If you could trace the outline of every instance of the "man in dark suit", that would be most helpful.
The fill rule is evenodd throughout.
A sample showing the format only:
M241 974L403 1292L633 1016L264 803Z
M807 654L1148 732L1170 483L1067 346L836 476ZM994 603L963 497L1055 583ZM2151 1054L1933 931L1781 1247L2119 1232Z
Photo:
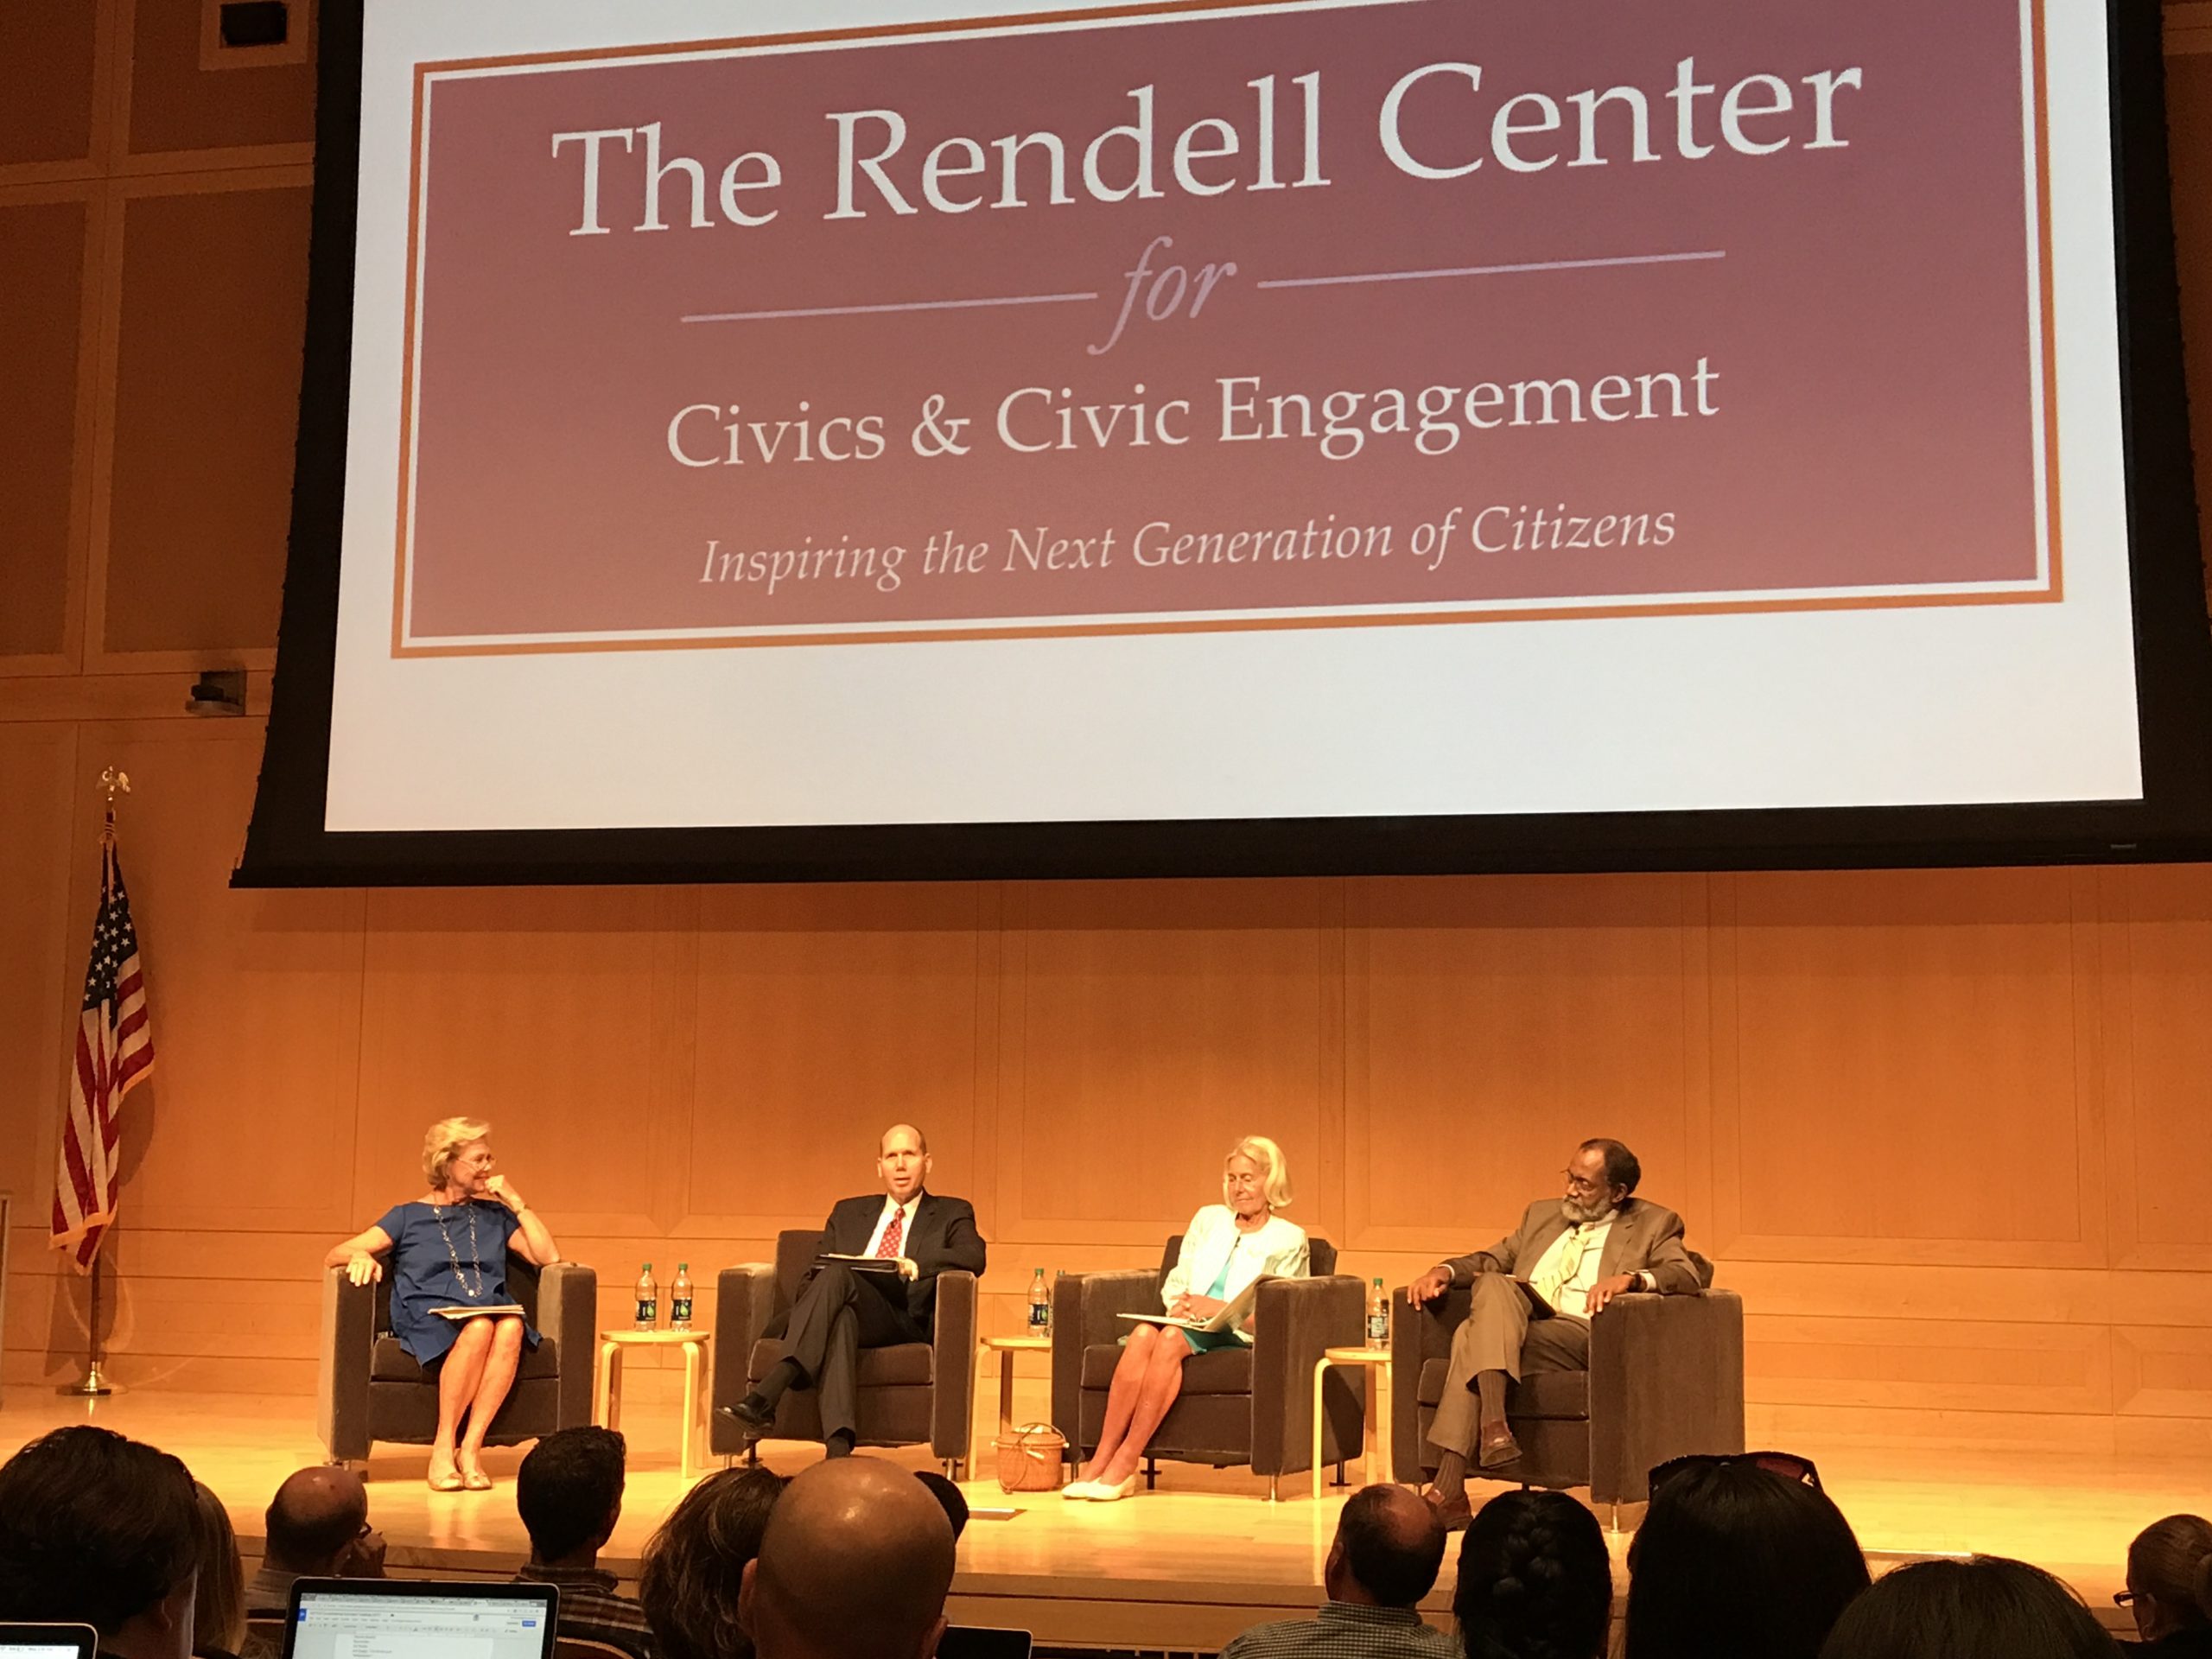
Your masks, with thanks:
M1708 1274L1686 1250L1682 1220L1669 1209L1632 1197L1642 1173L1635 1155L1618 1141L1595 1139L1583 1142L1566 1171L1566 1194L1530 1204L1517 1230L1489 1249L1440 1263L1408 1286L1408 1301L1417 1309L1459 1286L1472 1286L1471 1314L1455 1331L1446 1379L1428 1436L1441 1455L1429 1498L1448 1523L1464 1521L1469 1511L1463 1484L1471 1457L1483 1469L1504 1469L1521 1455L1505 1414L1508 1382L1529 1372L1587 1369L1591 1319L1615 1297L1631 1291L1681 1294L1700 1290Z
M765 1335L784 1338L783 1354L753 1390L727 1411L756 1437L769 1432L781 1394L791 1387L818 1389L826 1449L830 1457L849 1455L856 1441L856 1392L860 1350L932 1339L938 1275L949 1268L982 1274L987 1253L969 1202L930 1193L925 1189L932 1162L920 1130L901 1123L884 1134L876 1165L883 1192L838 1201L825 1224L822 1253L896 1262L896 1272L867 1271L834 1262L816 1266L802 1281L785 1328L771 1325Z

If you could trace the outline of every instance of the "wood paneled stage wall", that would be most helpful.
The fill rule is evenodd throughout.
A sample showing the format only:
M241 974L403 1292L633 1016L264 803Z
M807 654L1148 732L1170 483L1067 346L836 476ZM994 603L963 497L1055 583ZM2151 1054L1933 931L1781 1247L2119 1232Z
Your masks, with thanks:
M1341 1243L1349 1269L1398 1281L1444 1251L1495 1237L1586 1134L1622 1135L1750 1306L1753 1433L2097 1452L2212 1454L2212 1217L2202 1157L2212 1089L2212 868L924 887L238 893L226 890L259 763L261 721L181 718L191 670L245 665L264 704L281 578L304 275L311 80L301 62L226 68L203 41L200 0L48 0L37 43L0 60L0 1184L18 1194L0 1382L44 1386L69 1374L81 1349L82 1289L41 1247L65 1062L94 894L99 769L130 772L124 849L150 973L160 1065L130 1104L126 1220L115 1235L114 1371L133 1386L303 1395L312 1387L316 1263L327 1244L408 1193L425 1121L461 1109L493 1118L510 1173L607 1284L609 1319L642 1257L708 1276L870 1182L873 1135L897 1116L927 1126L944 1189L973 1196L994 1247L989 1318L1014 1324L1030 1269L1137 1262L1209 1196L1224 1146L1249 1128L1283 1141L1300 1185L1295 1217ZM2185 296L2198 410L2212 412L2212 4L2167 7Z

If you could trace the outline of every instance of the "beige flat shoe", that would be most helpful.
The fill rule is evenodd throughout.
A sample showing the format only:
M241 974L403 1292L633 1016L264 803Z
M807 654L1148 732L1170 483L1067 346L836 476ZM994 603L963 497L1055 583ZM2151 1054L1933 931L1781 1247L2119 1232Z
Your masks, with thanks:
M465 1471L461 1477L461 1482L466 1490L474 1491L491 1491L494 1486L493 1479L483 1471L479 1470Z
M1117 1484L1103 1482L1091 1483L1092 1490L1088 1495L1092 1501L1104 1503L1119 1501L1131 1497L1137 1491L1141 1477L1140 1473L1132 1473L1129 1477Z
M426 1476L428 1488L434 1492L447 1493L461 1491L465 1489L465 1479L458 1471L441 1476L435 1474Z

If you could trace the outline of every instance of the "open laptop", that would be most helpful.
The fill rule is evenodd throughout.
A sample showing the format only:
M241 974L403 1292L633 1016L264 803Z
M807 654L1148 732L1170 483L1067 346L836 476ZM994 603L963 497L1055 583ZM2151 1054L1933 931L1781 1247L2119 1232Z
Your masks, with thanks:
M552 1659L558 1591L549 1584L304 1578L293 1586L283 1659Z
M87 1624L0 1624L0 1659L97 1659L98 1642L96 1630Z

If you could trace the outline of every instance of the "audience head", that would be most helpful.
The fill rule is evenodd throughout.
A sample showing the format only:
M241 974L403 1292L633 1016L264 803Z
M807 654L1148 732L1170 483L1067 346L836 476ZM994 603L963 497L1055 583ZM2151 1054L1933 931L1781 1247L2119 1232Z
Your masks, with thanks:
M2116 1646L2092 1615L2062 1582L2041 1569L2012 1559L1977 1556L1969 1560L1925 1561L1902 1567L1886 1574L1843 1612L1822 1649L1822 1659L2116 1659Z
M1239 1185L1271 1211L1285 1209L1293 1202L1293 1191L1284 1154L1277 1143L1264 1135L1249 1135L1241 1139L1225 1155L1224 1169L1224 1200L1231 1209L1243 1211L1237 1196Z
M515 1489L518 1514L531 1541L533 1559L543 1566L570 1561L587 1566L612 1534L620 1513L625 1484L626 1446L620 1433L594 1425L563 1429L540 1438L519 1465Z
M194 1482L199 1548L196 1599L191 1649L196 1654L215 1651L235 1654L244 1643L247 1631L243 1564L232 1525L220 1499L206 1484Z
M964 1496L952 1480L934 1470L924 1470L917 1472L917 1478L931 1492L944 1510L950 1525L956 1543L964 1531L969 1517L969 1508Z
M761 1659L913 1659L931 1653L944 1627L944 1605L954 1571L954 1541L946 1515L919 1482L897 1466L877 1459L846 1458L815 1465L794 1478L772 1514L758 1558L746 1567L740 1607L744 1627Z
M1586 1507L1561 1492L1519 1491L1496 1496L1473 1516L1461 1545L1453 1608L1465 1653L1522 1659L1601 1659L1608 1645L1612 1590L1611 1566L1605 1539L1596 1518Z
M185 1659L193 1639L200 1545L200 1522L194 1481L183 1464L172 1456L104 1428L81 1425L59 1428L28 1444L0 1467L0 1621L84 1623L99 1630L104 1649L125 1659Z
M1657 1487L1631 1548L1624 1659L1715 1659L1735 1654L1749 1659L1813 1659L1840 1611L1870 1581L1864 1557L1850 1526L1832 1502L1811 1486L1741 1460L1688 1466Z
M663 1659L747 1659L753 1652L739 1624L737 1611L744 1567L757 1555L772 1511L787 1482L765 1466L720 1471L692 1487L645 1545L641 1561L639 1599Z
M2152 1643L2177 1631L2212 1627L2212 1609L2202 1605L2208 1590L2212 1590L2212 1522L2194 1515L2173 1515L2151 1524L2131 1542L2126 1559L2126 1588L2132 1598L2130 1609L2142 1639Z
M305 1576L344 1576L355 1569L371 1548L373 1535L368 1529L366 1490L359 1476L342 1467L320 1465L298 1470L281 1484L265 1511L265 1565L278 1571Z
M1371 1484L1353 1494L1345 1503L1323 1572L1323 1583L1332 1600L1396 1608L1413 1608L1434 1585L1443 1558L1446 1537L1433 1508L1404 1485Z

